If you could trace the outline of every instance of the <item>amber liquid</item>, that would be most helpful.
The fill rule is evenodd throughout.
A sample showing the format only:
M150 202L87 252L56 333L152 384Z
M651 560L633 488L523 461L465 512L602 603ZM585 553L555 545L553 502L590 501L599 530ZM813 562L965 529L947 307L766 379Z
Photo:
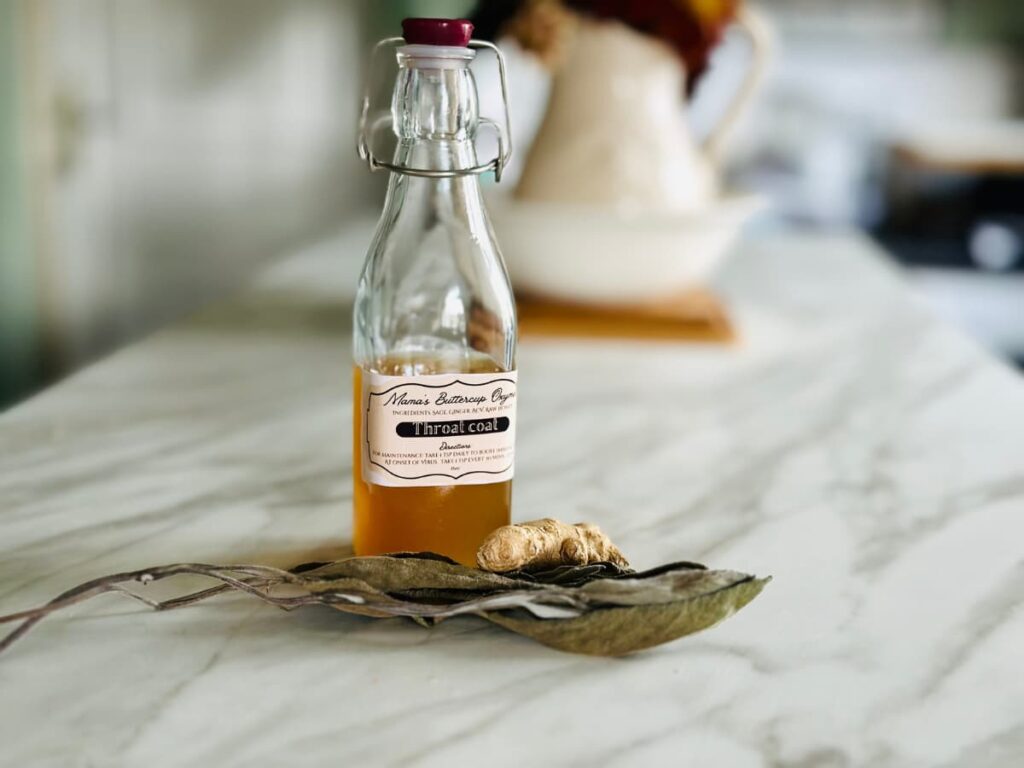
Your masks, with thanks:
M446 555L464 564L475 565L476 552L485 537L495 529L510 522L511 498L511 480L489 484L410 487L388 487L364 482L362 475L363 445L362 368L356 365L353 372L353 478L354 496L353 545L356 554L361 556L403 551L430 551ZM491 359L480 356L453 367L447 360L389 360L377 368L378 372L388 375L406 375L465 372L482 373L503 371Z

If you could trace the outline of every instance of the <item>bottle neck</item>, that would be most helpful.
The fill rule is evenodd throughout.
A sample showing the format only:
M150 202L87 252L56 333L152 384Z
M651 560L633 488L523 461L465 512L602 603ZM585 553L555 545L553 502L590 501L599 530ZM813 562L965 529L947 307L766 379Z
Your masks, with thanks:
M454 170L472 167L477 164L474 141L479 119L477 89L469 64L472 54L467 48L468 56L452 58L427 58L399 53L400 70L392 100L393 123L398 141L395 156L396 164L436 170Z

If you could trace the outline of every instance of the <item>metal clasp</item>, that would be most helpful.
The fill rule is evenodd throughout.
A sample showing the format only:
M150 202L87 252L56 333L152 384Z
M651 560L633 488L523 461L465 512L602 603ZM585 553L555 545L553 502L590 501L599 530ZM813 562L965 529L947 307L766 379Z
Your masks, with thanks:
M492 51L497 59L504 115L503 126L491 118L483 117L478 118L478 126L489 126L495 131L497 142L497 155L487 163L463 169L443 170L416 168L394 164L380 159L373 152L370 145L372 138L384 124L394 123L390 115L382 115L370 122L371 80L379 53L385 48L406 45L403 37L390 37L380 41L374 46L366 79L360 119L357 149L361 159L366 161L371 171L386 170L397 173L428 178L446 178L471 175L478 175L493 171L496 181L500 182L503 171L511 157L512 148L506 64L504 56L498 47L487 41L471 39L467 47Z

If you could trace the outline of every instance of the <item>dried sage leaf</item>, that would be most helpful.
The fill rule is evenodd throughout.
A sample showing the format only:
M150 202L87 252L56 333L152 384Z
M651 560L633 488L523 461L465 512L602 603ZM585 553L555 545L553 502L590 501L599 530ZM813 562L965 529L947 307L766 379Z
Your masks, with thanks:
M577 617L555 620L539 619L523 611L484 613L486 619L509 630L529 637L550 647L574 653L602 656L622 656L650 648L708 628L728 618L756 597L769 580L746 576L727 585L701 592L697 584L690 584L692 595L673 601L615 607L598 607ZM705 571L709 575L717 572Z
M328 585L335 578L350 578L359 579L372 585L376 589L390 593L401 593L419 590L450 590L468 593L482 593L523 588L524 585L500 575L462 566L446 558L426 557L404 553L400 557L386 556L355 557L333 562L303 573L304 577Z

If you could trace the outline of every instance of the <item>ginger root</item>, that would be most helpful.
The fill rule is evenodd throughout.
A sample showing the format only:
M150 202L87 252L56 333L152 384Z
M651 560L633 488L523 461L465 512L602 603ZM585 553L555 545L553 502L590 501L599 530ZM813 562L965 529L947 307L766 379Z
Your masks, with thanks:
M477 553L477 564L480 569L493 572L506 572L524 569L534 570L565 565L582 565L598 562L610 562L621 567L628 567L628 562L619 550L597 526L589 523L568 524L551 518L546 518L519 524L504 526L495 530L484 540Z

